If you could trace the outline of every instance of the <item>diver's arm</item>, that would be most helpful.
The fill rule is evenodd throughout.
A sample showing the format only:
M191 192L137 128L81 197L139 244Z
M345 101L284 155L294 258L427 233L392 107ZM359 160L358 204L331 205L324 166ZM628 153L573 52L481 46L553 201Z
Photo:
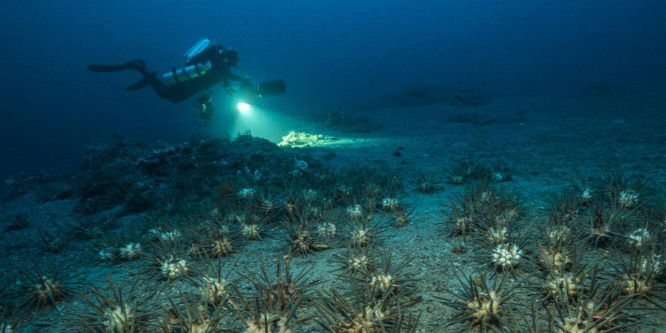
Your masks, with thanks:
M230 73L226 79L221 82L223 87L227 93L234 97L240 97L245 93L244 88L246 88L253 85L252 80L247 77L243 77ZM241 90L240 94L234 89L232 81L241 82Z

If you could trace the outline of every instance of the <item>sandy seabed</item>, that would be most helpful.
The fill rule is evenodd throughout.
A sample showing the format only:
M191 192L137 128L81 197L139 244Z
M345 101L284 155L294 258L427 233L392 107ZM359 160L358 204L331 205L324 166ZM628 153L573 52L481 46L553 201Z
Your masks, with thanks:
M646 94L599 99L545 95L501 97L489 104L473 109L463 109L442 105L363 111L364 115L383 128L369 133L349 133L306 122L281 118L271 133L252 133L276 141L289 130L326 135L337 139L322 146L284 149L303 150L302 154L324 157L321 162L331 168L343 168L360 164L396 171L401 185L396 197L410 214L407 226L395 228L392 213L381 210L375 213L375 221L385 229L373 251L390 255L393 265L410 260L399 274L409 280L406 300L419 300L416 304L405 309L405 313L421 314L416 332L462 332L475 323L473 318L454 319L462 310L444 304L455 298L445 290L461 293L463 289L456 277L473 276L474 285L482 273L492 282L506 277L504 289L516 294L505 304L516 316L526 333L530 331L531 315L528 304L533 300L539 309L538 323L545 333L549 313L558 320L556 308L550 303L544 310L538 300L541 274L537 247L555 198L571 186L571 180L581 173L599 177L613 170L640 175L648 180L655 193L646 206L657 206L658 193L664 192L666 166L666 97ZM2 277L4 313L10 323L18 320L26 332L71 332L71 314L91 312L79 295L91 289L108 290L106 276L112 276L117 286L127 288L139 279L138 295L151 295L156 290L172 295L193 290L192 285L184 280L162 281L146 270L151 260L145 257L129 262L100 262L94 246L96 240L72 242L56 253L46 253L31 244L42 228L50 228L55 216L71 216L77 198L44 202L29 193L4 203L1 209L2 221L7 224L15 214L26 214L31 225L21 230L4 230L0 241L5 245ZM451 235L447 222L450 216L449 200L462 197L468 190L467 185L456 185L447 180L447 174L457 162L470 156L481 161L503 161L509 167L511 179L495 186L520 197L523 212L516 228L530 237L525 243L524 262L510 272L493 269L489 248L477 239ZM234 267L232 274L242 292L252 294L252 285L241 277L257 274L261 256L271 277L275 277L275 268L287 251L289 233L277 224L265 226L266 236L260 240L244 242L238 251L222 259L223 272ZM15 307L15 300L25 297L25 286L17 286L20 270L44 267L47 272L54 261L74 294L37 310ZM305 281L323 281L304 293L318 302L315 290L339 289L341 293L350 293L350 280L341 276L336 256L348 253L347 245L338 244L331 249L306 255L295 255L291 261L292 272L309 269ZM589 268L597 262L606 274L598 274L603 281L612 281L624 260L628 260L631 251L620 247L625 236L618 235L609 247L601 248L586 244L576 244L584 253L583 260ZM638 300L625 310L645 321L625 331L650 332L666 325L662 319L664 311L646 301ZM296 314L298 318L315 317L292 328L292 332L324 332L315 319L319 315L312 303L304 302ZM438 182L433 193L421 193L411 180L420 172L434 175ZM469 112L498 121L483 125L447 121L450 115ZM660 255L664 235L664 221L648 221ZM227 313L220 326L243 331L242 325L233 314ZM139 224L139 215L125 215L120 225ZM155 305L155 312L168 312L169 305L164 298L146 304L163 304L165 309ZM621 316L598 331L611 330L625 319ZM655 288L663 288L664 277L660 276L653 281ZM25 247L9 248L18 238L26 243ZM497 326L507 331L519 331L508 324ZM663 307L665 303L655 295L656 303ZM523 116L518 122L514 116L519 113Z

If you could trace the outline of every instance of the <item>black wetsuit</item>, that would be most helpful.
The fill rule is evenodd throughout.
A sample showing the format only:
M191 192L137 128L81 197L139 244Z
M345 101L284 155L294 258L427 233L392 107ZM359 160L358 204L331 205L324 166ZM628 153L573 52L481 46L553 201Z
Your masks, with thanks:
M117 66L95 65L89 65L88 70L95 72L114 72L126 70L136 70L143 74L143 78L138 82L124 89L127 90L137 90L150 85L160 97L175 103L181 102L188 99L201 91L207 90L218 84L222 84L225 89L230 93L234 93L230 83L233 81L241 81L241 78L231 72L231 68L235 66L238 60L238 55L236 51L232 50L226 50L217 44L212 44L187 62L183 67L185 67L196 64L204 64L210 61L211 67L205 74L200 76L168 85L158 79L155 72L149 72L145 67L145 63L141 60L136 60Z

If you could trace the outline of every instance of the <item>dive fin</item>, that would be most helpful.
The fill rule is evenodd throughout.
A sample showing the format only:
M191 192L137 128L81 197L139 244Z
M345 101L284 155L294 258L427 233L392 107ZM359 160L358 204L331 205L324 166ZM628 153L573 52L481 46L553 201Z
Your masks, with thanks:
M148 73L144 73L143 77L140 80L133 84L123 89L126 91L132 91L139 90L144 88L148 85L155 80L157 80L155 72L152 72Z
M121 65L88 65L87 69L92 72L115 72L127 70L136 70L142 73L146 71L145 66L145 61L141 60L134 60L128 62Z

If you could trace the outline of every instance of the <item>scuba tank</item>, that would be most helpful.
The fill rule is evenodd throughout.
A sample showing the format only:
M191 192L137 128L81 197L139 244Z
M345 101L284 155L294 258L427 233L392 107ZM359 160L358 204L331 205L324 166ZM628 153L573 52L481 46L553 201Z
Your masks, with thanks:
M170 86L174 84L196 78L203 75L213 67L209 61L204 64L194 64L189 66L183 67L179 69L173 68L171 72L166 73L162 75L163 80L165 81L166 85Z
M204 75L207 71L211 69L212 65L209 61L205 63L197 63L188 65L192 59L208 48L211 44L210 40L206 38L202 38L187 51L184 55L186 66L179 69L173 68L171 72L166 73L161 76L168 86Z
M210 40L206 38L203 38L200 40L194 45L184 54L185 60L186 63L190 62L190 60L204 50L211 44Z

